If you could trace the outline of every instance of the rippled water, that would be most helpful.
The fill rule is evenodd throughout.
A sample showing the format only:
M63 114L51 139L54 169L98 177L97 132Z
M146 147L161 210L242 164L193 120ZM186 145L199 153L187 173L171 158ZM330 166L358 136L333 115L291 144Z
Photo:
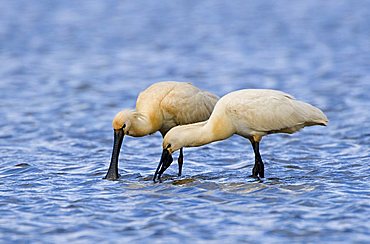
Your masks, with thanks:
M254 243L319 242L370 243L370 183L369 179L370 141L370 5L368 1L159 1L9 1L0 3L0 242L146 242L249 242ZM261 184L247 177L251 173L254 157L250 143L239 137L193 149L185 149L184 176L176 177L177 168L175 163L166 171L163 184L154 184L151 179L161 154L161 136L157 134L141 138L125 138L120 159L120 181L101 180L109 165L113 136L111 121L115 113L125 107L133 107L138 91L159 80L185 80L219 95L241 88L267 88L280 89L321 108L330 118L329 127L311 127L293 135L270 135L263 140L260 150L265 161L266 178Z

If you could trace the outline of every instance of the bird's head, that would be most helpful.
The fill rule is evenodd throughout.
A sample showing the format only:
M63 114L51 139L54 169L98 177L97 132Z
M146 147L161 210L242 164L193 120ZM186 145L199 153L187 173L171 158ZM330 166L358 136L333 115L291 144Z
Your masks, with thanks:
M197 123L177 126L168 131L163 140L162 147L163 145L163 150L167 150L171 154L176 151L183 147L192 147L201 145L203 144L199 144L200 140L199 136L196 136L201 132L199 132L201 127L205 125L208 121L202 121L204 122L199 122Z
M155 181L158 174L158 180L166 169L170 166L173 161L172 153L178 150L184 146L183 144L182 146L181 136L178 135L178 127L182 127L180 126L172 128L166 135L165 135L162 146L163 146L163 149L160 161L157 169L153 179Z
M181 142L181 137L175 132L177 132L177 128L176 127L172 129L165 135L162 145L164 151L165 150L166 150L171 154L179 149L184 146Z
M112 122L112 126L115 131L120 130L122 130L124 135L128 135L131 128L131 123L133 115L133 112L129 110L122 110L116 114Z
M173 160L172 153L184 147L194 147L199 146L205 144L207 137L202 138L202 132L201 128L208 122L206 121L196 123L178 126L177 126L168 131L163 140L162 146L163 146L162 156L153 180L155 181L157 174L159 179L165 170L169 167Z

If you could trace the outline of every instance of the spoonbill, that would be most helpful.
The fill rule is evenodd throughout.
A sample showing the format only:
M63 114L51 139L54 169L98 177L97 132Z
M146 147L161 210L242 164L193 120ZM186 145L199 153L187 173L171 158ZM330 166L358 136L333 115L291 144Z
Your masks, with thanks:
M113 180L118 179L118 161L120 150L124 136L127 135L135 137L141 137L159 131L163 137L174 126L188 124L207 120L212 112L216 103L219 98L215 95L206 91L203 91L189 83L172 81L164 81L153 84L145 90L140 93L136 102L136 110L125 109L117 113L113 120L112 124L114 131L114 139L112 155L110 164L107 175L103 178ZM179 176L181 176L183 160L183 152L181 148L178 160L179 168Z
M169 167L173 160L172 153L183 147L198 147L213 142L227 139L235 134L239 135L249 140L252 145L255 157L255 163L252 172L252 176L256 178L264 178L264 165L259 150L259 144L263 136L276 133L293 133L307 126L319 125L326 126L328 122L327 118L321 110L307 103L297 100L292 96L281 91L264 89L245 89L232 92L222 97L217 103L208 121L175 127L166 134L163 141L163 152L156 172L153 179L155 182L157 174L159 181L164 171Z

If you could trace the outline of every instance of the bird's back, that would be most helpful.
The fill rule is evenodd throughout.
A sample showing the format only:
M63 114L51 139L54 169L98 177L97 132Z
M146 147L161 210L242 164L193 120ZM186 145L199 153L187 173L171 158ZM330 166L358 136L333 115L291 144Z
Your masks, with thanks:
M203 91L196 87L188 83L181 83L174 87L174 89L162 100L161 107L166 123L164 130L168 130L173 127L178 125L182 125L195 123L207 120L211 114L219 98L215 95L209 92Z
M165 81L167 82L159 82L152 85L142 92L139 95L136 106L137 111L147 114L150 117L154 117L158 120L162 120L162 125L160 129L161 133L164 134L174 126L200 122L208 119L218 99L217 95L204 91L203 91L189 83L185 82Z
M246 133L257 133L264 134L281 132L286 133L292 133L306 126L317 125L326 125L328 121L327 118L321 110L307 103L296 100L290 95L277 90L257 89L246 89L233 92L226 95L220 99L219 103L226 116L233 121L234 126L241 134ZM216 111L218 105L216 105Z
M169 81L167 82L158 82L153 84L139 94L139 95L136 102L136 111L142 112L144 113L150 111L158 110L160 104L163 99L179 82L175 82Z

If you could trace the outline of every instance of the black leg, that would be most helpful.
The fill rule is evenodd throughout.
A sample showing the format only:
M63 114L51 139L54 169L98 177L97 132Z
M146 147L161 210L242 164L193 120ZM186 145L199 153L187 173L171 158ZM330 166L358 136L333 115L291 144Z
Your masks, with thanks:
M181 147L180 152L178 159L178 176L181 176L182 174L183 158L183 147L182 149Z
M261 157L259 150L259 142L252 141L252 144L255 156L255 164L253 168L252 175L254 177L258 177L264 178L264 164Z

